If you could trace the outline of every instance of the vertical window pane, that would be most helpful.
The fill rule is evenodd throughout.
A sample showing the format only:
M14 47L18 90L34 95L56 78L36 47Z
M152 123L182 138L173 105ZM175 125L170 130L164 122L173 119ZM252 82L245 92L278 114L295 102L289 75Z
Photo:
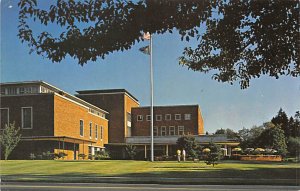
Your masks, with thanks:
M1 122L0 126L1 124L0 128L2 128L0 129L5 128L5 124L9 125L8 124L9 122L9 114L8 110L9 112L8 108L1 108L0 112L1 114L0 118L1 116Z
M90 122L89 131L89 135L91 139L92 136L92 123Z
M83 132L84 134L84 125L83 120L80 120L80 136L84 136Z
M98 139L98 125L96 125L95 128L95 138Z
M103 126L101 126L100 129L100 139L103 139Z
M22 108L22 128L32 128L32 108Z

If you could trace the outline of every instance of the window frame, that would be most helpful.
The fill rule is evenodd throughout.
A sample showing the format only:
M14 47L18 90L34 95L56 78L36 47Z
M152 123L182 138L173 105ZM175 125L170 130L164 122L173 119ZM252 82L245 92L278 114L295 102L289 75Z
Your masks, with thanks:
M172 115L170 114L165 114L165 121L171 121L172 119ZM169 116L169 118L166 117Z
M171 136L175 136L176 134L175 126L169 126L169 135ZM171 134L171 129L172 127L173 134Z
M24 129L33 129L33 107L31 106L27 106L25 107L21 107L21 128ZM30 120L31 124L31 127L29 128L25 128L24 125L24 114L23 109L27 109L30 108L31 117L30 115L31 119Z
M155 116L155 120L158 121L162 121L162 115L160 114L156 115ZM160 120L158 120L158 117L160 117Z
M100 129L100 138L102 142L103 139L103 126L101 124Z
M84 137L84 120L82 119L80 119L80 129L79 127L80 132L79 133L80 137ZM81 129L82 127L82 135L81 133ZM81 122L82 122L82 126L81 127Z
M185 115L184 113L184 120L191 120L191 114L190 113L186 113ZM188 116L188 117L187 118L187 116Z
M177 121L181 120L181 114L175 114L175 120ZM179 118L176 117L179 116Z
M146 121L151 121L151 115L146 115Z
M167 136L168 135L167 132L167 127L165 126L161 126L161 136ZM165 135L163 135L163 133L164 131Z
M5 108L0 108L0 110L8 110L7 111L7 125L9 125L9 108L7 107L3 107ZM0 127L0 129L4 129L6 127L4 126L5 127ZM1 111L0 112L1 115Z
M185 130L184 126L178 126L178 135L184 135L184 128ZM181 131L182 133L183 134L180 133ZM181 130L181 128L182 128L182 129Z
M95 124L95 140L98 140L98 124Z
M137 121L143 121L143 115L137 115Z

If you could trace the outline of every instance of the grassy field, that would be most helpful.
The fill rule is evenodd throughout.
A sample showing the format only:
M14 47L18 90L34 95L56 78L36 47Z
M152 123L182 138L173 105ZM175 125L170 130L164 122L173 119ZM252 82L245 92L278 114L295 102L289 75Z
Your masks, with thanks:
M296 185L299 178L300 169L299 164L295 163L267 162L253 163L255 162L226 161L214 167L208 166L202 162L195 163L193 162L183 162L179 163L174 161L158 162L136 161L118 161L114 160L102 161L37 161L0 161L1 169L1 175L3 180L16 180L57 181L70 181L93 182L104 181L103 177L125 177L121 180L128 180L135 181L144 180L146 183L149 179L153 182L160 181L175 182L196 183L204 180L208 183L212 182L245 184L251 183L262 184L281 184Z

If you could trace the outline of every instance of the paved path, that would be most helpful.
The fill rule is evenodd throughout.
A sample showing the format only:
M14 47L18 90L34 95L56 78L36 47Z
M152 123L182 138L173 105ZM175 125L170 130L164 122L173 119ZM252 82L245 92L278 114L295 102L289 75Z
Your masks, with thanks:
M1 191L24 191L58 191L92 191L96 190L101 191L136 191L152 191L156 190L169 191L198 191L196 190L205 191L256 191L260 190L265 191L296 191L300 189L299 187L291 186L270 186L248 185L243 186L241 185L170 185L148 184L137 184L139 185L131 184L122 184L100 183L33 183L19 182L3 183L2 181L1 187Z

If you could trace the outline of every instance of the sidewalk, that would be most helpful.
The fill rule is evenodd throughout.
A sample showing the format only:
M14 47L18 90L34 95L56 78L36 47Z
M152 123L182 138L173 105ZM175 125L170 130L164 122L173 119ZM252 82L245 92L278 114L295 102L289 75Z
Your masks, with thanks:
M155 176L156 177L123 177L117 176L117 177L83 176L49 176L27 175L19 175L17 176L2 176L1 179L2 182L48 182L83 183L115 183L138 184L178 184L201 185L217 184L224 185L281 185L298 186L300 185L300 181L295 179L260 179L238 178L178 178L163 178Z

